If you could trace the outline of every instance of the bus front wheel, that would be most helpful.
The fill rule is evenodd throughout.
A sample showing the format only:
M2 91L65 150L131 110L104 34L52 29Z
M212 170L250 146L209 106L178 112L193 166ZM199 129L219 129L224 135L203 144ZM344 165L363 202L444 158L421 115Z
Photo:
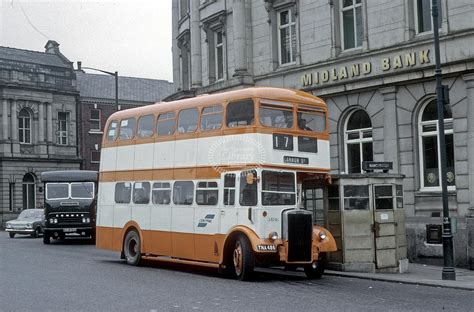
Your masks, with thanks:
M325 270L326 266L326 261L323 259L319 259L314 265L312 264L305 266L304 269L306 275L308 279L317 279L321 278Z
M134 230L132 230L128 232L127 233L124 240L123 250L127 264L136 266L137 265L138 265L141 259L141 251L140 247L141 247L140 237L138 233Z
M234 246L232 257L232 262L234 269L235 276L242 281L251 279L253 274L255 263L255 258L249 241L244 235L240 235L237 239Z

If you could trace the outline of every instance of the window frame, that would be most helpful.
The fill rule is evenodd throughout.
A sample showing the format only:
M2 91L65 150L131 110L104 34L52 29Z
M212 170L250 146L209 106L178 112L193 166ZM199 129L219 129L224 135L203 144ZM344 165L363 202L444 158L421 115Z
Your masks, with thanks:
M163 136L170 136L175 134L176 133L177 125L177 116L176 112L172 111L167 112L161 113L157 116L156 128L155 130L158 137ZM173 131L171 133L167 134L160 134L158 130L158 126L160 122L167 122L171 120L175 120L174 121ZM166 115L166 117L164 119L160 120L160 118L162 115ZM173 114L173 118L169 117L169 114Z
M280 10L276 12L277 18L277 31L278 53L278 62L279 66L287 66L296 64L296 59L298 47L297 37L296 20L297 19L293 12L294 8L292 7ZM287 28L288 28L290 36L290 62L282 63L282 45L281 30ZM289 20L288 18L288 24L281 25L281 13L288 12ZM292 40L293 36L296 44L293 52L292 45ZM294 25L295 33L293 34L291 29Z
M107 142L114 142L116 141L119 128L119 124L118 120L112 120L109 124L107 129L106 138ZM114 133L112 138L111 140L110 131L112 131L113 129Z
M69 112L58 112L57 115L57 123L58 127L57 134L57 143L58 145L62 145L64 146L69 144L69 138L68 134L69 130ZM64 114L65 118L66 119L60 119L60 115L61 115ZM65 130L61 130L61 126L65 124Z
M256 108L258 106L254 98L243 98L241 99L234 99L226 103L225 108L225 127L229 129L239 128L244 127L252 127L256 125L256 119L257 115ZM229 119L228 119L230 114L228 113L229 107L230 106L237 105L237 103L240 103L246 101L252 101L252 118L253 116L252 121L250 124L243 125L239 125L238 123L234 126L229 126Z
M119 181L121 182L116 182L114 188L114 204L125 205L123 204L127 205L131 203L132 201L132 195L133 187L133 183L129 181ZM122 184L123 184L124 188L125 188L127 183L129 184L128 199L128 201L124 202L117 202L117 185Z
M344 7L344 0L339 0L340 10L339 8L340 22L341 49L343 51L350 51L360 49L363 47L363 41L365 29L364 28L364 14L363 10L362 1L360 3L356 3L357 0L352 0L352 5ZM353 28L354 34L354 40L355 44L354 47L348 48L345 47L344 24L344 11L348 11L352 10L354 14L354 23ZM362 23L361 28L362 26L362 37L360 41L361 45L357 47L357 20L356 13L358 7L360 7Z
M96 164L100 163L100 157L101 153L100 150L91 150L90 153L90 163ZM97 161L92 160L94 159L93 155L94 153L98 153L99 155L99 160Z
M172 197L172 202L174 206L192 206L196 203L194 203L195 195L195 191L196 187L194 181L192 180L176 180L173 182ZM181 182L190 182L193 188L192 192L191 203L176 203L175 198L175 194L177 193L175 189L176 185L176 183L180 183Z
M348 130L347 129L349 121L356 112L360 110L364 111L370 119L370 116L365 110L361 109L356 109L350 113L347 117L344 123L343 135L344 143L345 170L347 174L351 173L349 169L349 161L348 144L359 144L360 166L361 169L359 173L363 173L362 164L364 160L363 155L363 143L372 143L372 160L373 158L373 126L368 128L363 128ZM352 133L358 133L359 137L358 139L349 139L348 136ZM364 138L363 134L370 131L371 134L370 138Z
M223 177L223 202L223 206L231 207L235 207L236 205L236 200L235 200L237 192L237 173L231 173L233 172L229 173L225 173ZM233 177L233 186L226 186L225 181L226 183L226 177L229 176ZM233 194L233 198L232 205L230 202L232 191L234 191ZM226 202L226 193L228 193L227 200Z
M138 118L137 125L136 124L137 129L136 134L135 136L140 139L143 139L152 137L155 135L155 131L157 126L155 123L157 119L154 114L149 114L147 115L143 115ZM152 124L152 125L150 129L146 129L149 130L151 130L151 134L144 136L140 134L140 122L145 118L150 118L151 116Z
M426 101L423 105L419 112L418 121L418 147L420 174L420 191L425 192L438 192L442 190L441 183L437 186L425 186L424 177L424 161L423 138L436 136L437 150L438 174L438 181L441 176L441 162L440 160L441 156L439 128L439 124L437 119L434 120L422 121L423 114L430 103L437 100L433 98ZM436 127L437 130L423 133L423 126L427 125L432 125ZM444 136L452 135L454 140L454 126L447 130L445 126L445 131ZM451 118L444 118L444 124L454 123L454 120L451 114ZM447 185L448 191L456 191L456 185Z
M213 82L219 82L224 80L225 78L226 69L225 48L225 42L224 37L225 39L224 31L223 29L219 29L214 31L214 67L215 81ZM220 48L222 55L222 77L219 77L219 71L218 52ZM220 34L222 42L218 44L218 38L219 34Z
M136 136L137 121L135 117L129 117L124 119L123 120L122 118L118 124L118 130L119 130L117 138L118 138L118 141L128 141L133 140ZM128 120L134 120L134 124L132 130L132 136L128 138L121 138L122 134L122 122L126 121L130 121ZM129 128L126 126L124 126L125 129L125 127Z
M216 104L214 105L206 106L201 109L201 111L199 121L199 129L204 132L218 130L222 129L224 122L224 112L225 110L223 105L221 104ZM220 126L221 127L213 129L205 128L203 126L203 117L208 117L211 115L221 115ZM210 112L205 113L204 111L207 109L211 109L209 108L213 108L213 110ZM220 107L221 111L215 111L214 108L217 108L215 107Z
M195 198L195 202L197 206L217 206L219 203L219 182L214 180L210 180L212 181L198 181L197 180L194 194ZM217 192L217 195L215 204L204 203L200 203L198 200L198 191L204 191ZM202 183L205 183L206 187L200 186L198 185ZM216 185L217 186L212 186L208 185L211 183L215 183Z
M165 180L167 181L155 181L151 182L151 203L152 205L161 206L170 206L173 200L173 196L172 191L173 187L172 181ZM155 191L169 191L169 201L166 205L166 203L155 203L153 195L154 190ZM155 183L156 185L157 183L161 183L160 187L155 187ZM167 188L162 185L166 183L170 186Z
M151 183L148 181L134 181L133 184L132 191L132 195L131 202L135 205L146 205L150 204L151 198ZM145 189L146 191L146 187L143 187L143 185L149 184L148 185L148 196L146 202L137 202L135 199L135 192L137 188L136 187L137 184L141 184L142 186L140 189Z
M198 108L199 107L192 107L190 108L182 109L179 111L176 125L177 131L180 135L196 133L198 131L200 122L200 112ZM195 127L193 131L187 131L181 132L180 129L180 122L182 113L187 111L195 111L197 116L196 117L196 123Z
M420 32L418 23L419 21L419 16L418 5L419 1L423 1L421 0L415 0L413 3L414 9L413 7L414 17L414 25L415 35L428 35L433 33L434 27L432 12L432 2L433 1L429 0L430 22L431 26L430 30L428 30ZM443 0L438 0L438 17L439 21L438 25L438 29L442 29L443 9Z
M101 121L102 113L101 109L95 108L91 108L89 112L90 112L89 126L90 124L89 130L92 132L101 132L102 130L102 125ZM98 119L92 118L92 111L97 111L99 115ZM97 122L98 124L98 128L93 128L92 125L93 122Z
M18 114L18 132L19 144L23 144L28 145L32 144L32 139L31 126L32 118L31 113L28 109L22 108ZM24 112L29 116L21 116L22 112ZM28 127L26 127L26 121L28 121Z

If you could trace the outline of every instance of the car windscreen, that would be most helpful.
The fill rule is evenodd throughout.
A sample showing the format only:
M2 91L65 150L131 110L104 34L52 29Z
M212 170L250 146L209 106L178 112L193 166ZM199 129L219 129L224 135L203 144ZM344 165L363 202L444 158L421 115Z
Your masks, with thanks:
M67 199L69 196L69 184L67 183L47 183L46 186L46 199L50 200L57 199Z
M82 199L90 199L94 198L94 183L92 182L83 182L79 183L71 183L71 198Z
M43 210L31 209L25 209L27 210L23 210L18 217L18 219L29 219L38 218L42 218L44 213Z

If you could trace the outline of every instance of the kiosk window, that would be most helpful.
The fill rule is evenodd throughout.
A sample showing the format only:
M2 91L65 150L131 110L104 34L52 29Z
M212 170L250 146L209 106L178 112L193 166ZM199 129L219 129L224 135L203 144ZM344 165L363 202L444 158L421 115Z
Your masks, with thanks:
M374 185L375 201L375 209L393 209L393 200L392 185L376 185L375 187Z
M130 203L131 197L131 183L129 182L120 182L115 184L115 203L122 204L126 204Z
M114 141L116 137L117 131L117 125L118 125L117 121L113 120L109 125L107 132L107 140L110 142Z
M235 190L236 186L235 182L236 176L235 174L226 174L224 177L224 205L230 206L234 206L235 204Z
M198 122L198 111L196 108L195 108L183 110L179 113L178 126L178 132L181 133L191 133L196 131Z
M146 115L148 116L143 116L139 119L138 126L138 137L143 138L149 137L153 136L154 120L155 119L153 115Z
M150 183L148 182L135 182L134 184L133 197L133 202L136 204L148 204L150 200Z
M155 182L154 184L153 182L152 193L152 200L153 204L164 205L166 205L170 204L171 190L171 188L170 183L166 182Z
M129 140L133 138L134 136L135 127L136 123L135 118L127 118L129 119L121 120L120 124L120 128L119 139L122 140Z
M194 183L191 181L178 181L174 183L173 190L173 201L175 205L192 205L193 201L194 189Z
M241 206L253 206L257 205L257 174L255 170L251 170L249 171L245 171L241 173L240 182L240 199L239 201ZM247 176L248 174L252 174L254 178L252 183L251 184L247 183Z
M157 125L157 134L160 135L170 135L174 134L175 130L176 122L176 116L174 112L167 112L169 113L160 114L158 118Z
M369 210L369 187L366 185L344 185L344 210Z
M217 182L198 182L197 188L196 191L196 203L199 205L217 205L218 201L218 186Z
M205 107L202 112L201 119L201 129L205 131L220 129L222 127L223 111L222 105L217 105L209 107Z
M227 127L234 127L245 126L254 124L254 103L252 99L248 99L229 103L227 106L226 115L226 123Z

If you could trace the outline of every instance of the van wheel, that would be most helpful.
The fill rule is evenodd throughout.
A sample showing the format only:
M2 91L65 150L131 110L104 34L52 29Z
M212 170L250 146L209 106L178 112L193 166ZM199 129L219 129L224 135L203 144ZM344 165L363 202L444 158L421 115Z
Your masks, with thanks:
M15 237L15 233L11 233L10 231L9 236L10 238L14 238Z
M306 275L308 279L317 279L321 278L324 272L326 267L326 263L323 259L319 259L316 264L316 268L315 266L314 268L312 264L308 265L305 266L304 269Z
M127 264L136 266L137 265L138 265L141 259L141 246L140 237L138 233L134 230L130 230L126 235L126 236L124 240L123 249L125 257Z
M43 243L46 244L50 244L51 238L50 233L45 231L44 230L43 237Z
M235 243L232 256L232 262L234 270L235 275L237 279L243 281L251 279L253 274L255 263L255 259L250 243L247 238L247 237L243 235L239 235Z

